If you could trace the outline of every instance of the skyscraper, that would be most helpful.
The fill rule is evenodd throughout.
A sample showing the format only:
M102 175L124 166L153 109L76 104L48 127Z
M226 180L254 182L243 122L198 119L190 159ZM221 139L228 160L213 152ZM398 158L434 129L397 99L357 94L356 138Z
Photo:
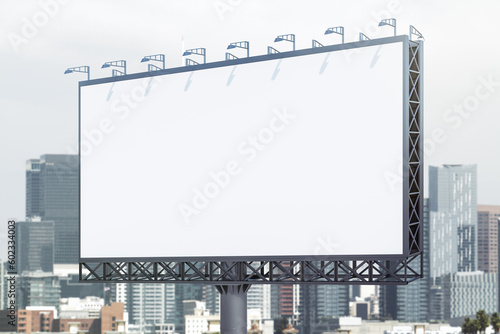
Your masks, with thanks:
M36 271L53 272L54 256L53 246L54 244L54 222L40 221L16 222L17 236L18 258L18 265L17 270L19 274L25 271Z
M271 316L273 319L282 318L286 318L295 325L299 321L300 294L301 288L299 285L285 284L278 285L271 285Z
M207 310L211 313L210 314L216 315L220 314L220 293L219 293L214 285L203 285L203 296L202 300L205 302Z
M430 319L437 320L446 320L454 314L452 310L454 304L450 302L449 286L455 277L462 277L456 273L476 272L478 264L477 188L477 165L444 165L440 167L429 167L429 227L430 237L427 251L430 256L430 280L429 299ZM463 299L466 294L457 295L454 300L458 303L468 303L467 299ZM478 289L474 290L473 285L468 284L469 291L473 294L482 292ZM477 273L478 277L484 273ZM476 281L482 281L479 277Z
M429 293L430 285L429 275L430 269L430 264L429 243L430 239L429 224L430 224L429 217L428 199L424 199L423 226L423 247L424 251L423 258L423 271L424 277L407 285L399 286L386 286L382 285L380 288L380 310L382 318L390 318L402 321L412 322L425 321L429 320L429 309L430 297Z
M247 293L247 309L260 309L261 313L261 319L271 319L271 289L270 285L264 284L256 284L251 286Z
M203 297L203 286L200 284L172 284L175 290L175 313L174 322L176 331L180 333L185 333L184 310L184 300L194 300L201 301Z
M478 205L478 270L488 273L496 273L498 270L498 228L498 220L500 217L500 206L490 205Z
M127 302L126 310L129 312L129 319L131 323L136 325L145 333L154 333L155 328L155 324L160 324L174 321L176 304L175 284L163 284L131 283L133 284L119 285L115 294L115 299L119 299L123 302Z
M349 285L327 285L315 285L303 286L301 290L300 316L301 328L301 332L311 333L315 327L321 320L325 318L349 316Z
M79 239L78 234L79 205L78 200L78 170L79 164L77 155L60 155L46 154L37 159L28 160L26 166L26 218L40 217L42 221L54 221L54 264L76 264L78 260Z
M430 256L431 278L436 278L446 274L458 272L468 272L477 270L477 169L476 165L444 165L440 167L429 166L429 206L431 237L429 246Z

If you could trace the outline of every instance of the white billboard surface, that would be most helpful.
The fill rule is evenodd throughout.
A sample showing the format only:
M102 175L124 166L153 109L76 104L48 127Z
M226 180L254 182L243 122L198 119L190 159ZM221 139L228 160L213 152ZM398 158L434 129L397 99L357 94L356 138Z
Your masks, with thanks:
M400 169L403 146L403 42L385 44L241 64L82 86L80 98L80 149L81 159L80 202L81 258L150 258L283 257L290 256L403 254L403 194L401 182L395 188L386 175Z

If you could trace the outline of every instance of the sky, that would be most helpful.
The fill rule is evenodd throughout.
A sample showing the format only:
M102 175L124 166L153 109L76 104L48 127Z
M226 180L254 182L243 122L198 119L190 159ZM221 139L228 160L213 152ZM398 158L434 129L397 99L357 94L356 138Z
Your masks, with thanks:
M143 56L160 53L166 54L166 68L182 66L182 48L206 47L208 62L223 60L227 45L231 42L249 40L251 56L264 54L277 35L295 33L297 49L309 48L312 38L326 44L339 43L338 37L323 34L327 27L345 26L345 42L357 41L360 31L372 39L393 35L392 27L377 27L380 19L397 18L397 35L408 34L410 23L425 36L424 59L424 111L425 165L458 164L478 164L478 204L500 205L500 149L500 46L498 34L500 27L498 16L500 2L491 0L467 1L392 0L358 1L316 0L312 1L282 0L147 0L143 1L75 0L1 0L0 5L0 224L0 255L4 252L8 219L24 220L25 211L25 161L46 154L77 153L78 105L78 80L85 80L85 74L63 75L65 68L82 65L91 66L91 78L110 77L110 69L100 69L103 62L121 59L127 60L128 73L145 72L147 65L139 63Z

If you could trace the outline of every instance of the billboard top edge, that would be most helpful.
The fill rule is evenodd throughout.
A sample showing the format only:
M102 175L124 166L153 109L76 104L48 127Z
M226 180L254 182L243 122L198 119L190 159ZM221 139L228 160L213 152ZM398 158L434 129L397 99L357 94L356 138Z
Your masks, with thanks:
M256 62L293 57L326 52L331 52L359 48L371 46L401 42L409 43L409 35L400 35L363 41L357 41L348 43L329 45L322 47L303 49L272 54L251 56L247 58L240 58L232 60L225 60L202 64L189 66L184 66L149 72L141 72L119 76L102 78L83 81L79 81L79 87L89 86L99 84L151 77L163 75L201 70L227 66L231 66Z

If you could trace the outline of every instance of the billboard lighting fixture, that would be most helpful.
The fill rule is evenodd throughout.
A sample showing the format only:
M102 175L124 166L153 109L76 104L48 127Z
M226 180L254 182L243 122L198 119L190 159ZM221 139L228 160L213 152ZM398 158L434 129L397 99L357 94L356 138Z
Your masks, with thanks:
M326 35L336 33L334 34L338 34L342 36L342 44L344 44L344 27L342 26L338 26L336 27L332 27L327 29L324 34Z
M288 41L292 43L293 47L293 51L295 51L295 35L293 34L287 34L285 35L280 35L275 38L274 42Z
M225 55L225 60L230 60L239 59L238 57L228 52L226 52Z
M412 25L410 25L410 35L409 33L410 40L414 40L412 39L412 35L414 35L418 36L417 39L420 39L425 40L422 34Z
M116 67L123 68L123 71L113 69L112 74L113 77L121 75L126 75L126 61L124 60L118 60L116 61L110 61L103 64L101 68L105 68Z
M276 54L281 52L276 49L270 46L268 46L267 52L268 56L270 54Z
M388 18L390 19L383 19L383 20L379 22L378 26L390 26L394 28L394 36L396 36L396 19L392 18Z
M204 48L193 48L195 49L190 49L186 50L183 54L183 56L198 55L204 56L203 57L203 64L207 63L206 62L206 49ZM199 63L191 59L187 58L186 59L186 66L199 64Z
M64 74L68 74L76 72L87 73L87 80L90 80L90 67L88 66L79 66L77 67L72 67L65 70Z
M165 55L163 54L156 54L154 55L146 56L142 58L141 62L157 61L162 63L162 67L161 68L157 66L152 64L148 64L148 72L165 69Z
M228 50L231 49L239 48L246 49L247 53L247 59L249 56L249 42L247 41L241 41L239 42L234 42L229 44L227 48Z
M312 48L323 47L324 47L324 45L316 40L313 39L312 42Z
M369 38L364 34L360 32L359 35L359 41L366 41L371 39Z

